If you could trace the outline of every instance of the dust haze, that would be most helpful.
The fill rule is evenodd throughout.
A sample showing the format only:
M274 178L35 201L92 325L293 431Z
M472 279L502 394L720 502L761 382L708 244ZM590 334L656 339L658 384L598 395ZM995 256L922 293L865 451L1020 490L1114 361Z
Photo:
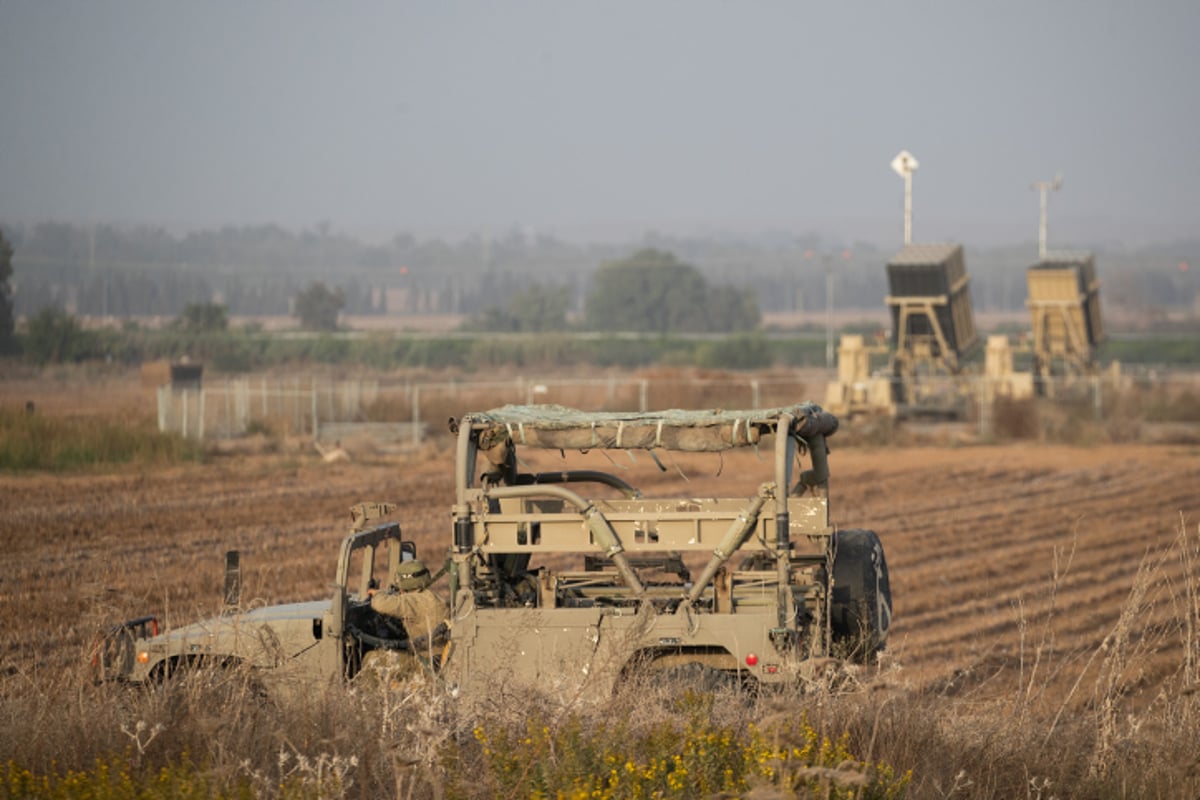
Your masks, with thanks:
M177 232L233 225L277 224L293 230L323 223L365 240L386 241L400 232L449 238L518 230L578 241L610 240L654 231L677 235L740 236L776 232L896 245L901 237L902 184L887 164L903 148L921 160L914 182L914 237L996 246L1035 238L1038 209L1031 182L1064 174L1064 188L1052 197L1052 239L1065 246L1128 245L1195 237L1200 195L1200 150L1193 142L1199 114L1191 81L1199 71L1200 6L1185 2L825 4L767 2L418 4L214 3L180 5L119 0L99 3L5 3L0 6L0 223L158 224Z

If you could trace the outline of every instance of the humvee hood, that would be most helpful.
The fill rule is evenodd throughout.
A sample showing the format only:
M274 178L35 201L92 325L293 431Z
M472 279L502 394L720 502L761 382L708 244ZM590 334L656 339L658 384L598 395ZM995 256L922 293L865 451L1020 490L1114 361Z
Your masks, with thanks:
M175 641L185 639L193 639L199 636L210 636L251 625L256 626L269 623L322 618L331 606L331 600L316 600L261 607L242 613L214 617L174 629L157 637L158 641Z

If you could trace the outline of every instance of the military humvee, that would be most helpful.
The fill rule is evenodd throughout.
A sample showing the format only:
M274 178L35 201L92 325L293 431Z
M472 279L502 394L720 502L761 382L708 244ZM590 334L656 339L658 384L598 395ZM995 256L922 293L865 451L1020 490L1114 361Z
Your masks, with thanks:
M416 551L395 523L368 525L372 514L363 512L341 548L332 600L259 609L157 634L152 617L133 620L112 632L97 658L103 674L140 682L166 676L183 665L240 663L309 678L353 677L372 649L407 650L440 678L464 692L479 691L501 679L560 691L591 686L607 690L634 676L673 678L689 674L742 685L790 684L813 678L835 659L869 662L885 644L891 617L890 588L882 544L871 530L839 530L830 522L827 438L838 430L836 417L808 403L782 408L743 411L585 412L557 406L509 406L451 421L457 436L452 538L445 560L448 635L435 645L383 634L367 598L386 559L388 572ZM716 454L736 448L759 450L765 473L760 483L734 475L721 480L732 490L717 497L647 496L619 474L638 457L661 470L684 454ZM577 466L535 472L527 464L537 458L606 460L607 468ZM350 564L359 561L356 586Z
M336 566L332 598L242 610L240 606L240 561L233 552L227 560L224 614L162 633L156 616L148 615L116 625L99 640L91 657L99 679L142 683L160 682L184 670L246 666L259 675L305 682L339 676L353 677L361 666L361 656L372 649L412 650L411 643L382 624L370 607L370 596L403 560L415 557L415 545L403 539L398 523L367 524L394 508L388 504L368 503L352 508L352 530L342 543Z

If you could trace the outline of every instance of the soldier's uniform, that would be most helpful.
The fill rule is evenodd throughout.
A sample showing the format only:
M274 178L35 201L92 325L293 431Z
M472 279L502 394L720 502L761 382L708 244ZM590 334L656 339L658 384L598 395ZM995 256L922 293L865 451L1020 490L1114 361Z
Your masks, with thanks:
M393 685L402 685L421 672L420 660L435 659L440 652L448 608L428 587L432 580L429 571L419 560L413 559L401 563L391 580L388 590L374 594L371 599L371 606L373 610L400 623L410 644L408 652L383 649L372 650L363 657L362 673Z
M426 648L430 646L431 635L439 625L445 621L447 614L446 605L428 588L431 582L429 570L418 560L414 559L401 563L393 577L388 591L375 594L371 600L371 607L376 612L399 620L410 640L415 640Z
M417 640L427 644L431 634L446 618L446 606L434 593L426 589L404 592L384 592L375 594L371 600L371 608L378 613L400 620L410 640Z

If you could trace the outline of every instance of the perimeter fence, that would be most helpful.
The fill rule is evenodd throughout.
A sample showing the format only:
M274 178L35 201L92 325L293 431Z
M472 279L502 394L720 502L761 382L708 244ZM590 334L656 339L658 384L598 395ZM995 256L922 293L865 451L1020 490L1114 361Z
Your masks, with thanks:
M369 435L380 445L419 445L432 429L445 426L449 418L511 403L552 403L592 410L620 411L659 408L752 408L792 404L807 398L805 382L799 378L777 377L744 379L710 378L663 379L627 377L543 379L518 378L501 381L418 382L371 379L331 381L311 376L233 378L191 387L160 386L157 392L159 429L196 439L228 439L259 432L291 436L310 436L321 443Z
M165 385L158 389L158 428L200 440L230 439L256 433L305 437L324 443L368 436L378 449L415 447L434 432L444 428L450 418L511 403L554 403L587 410L624 411L675 408L753 408L783 406L811 399L846 417L881 413L872 403L838 406L855 392L848 386L837 399L827 381L775 375L756 377L735 374L718 377L635 377L568 378L433 382L378 379L331 380L307 375L206 380L202 386L182 388ZM1052 408L1071 417L1120 423L1135 418L1150 422L1200 424L1200 373L1141 370L1131 373L1050 381L1040 389ZM1011 428L1020 417L1021 399L1006 395L991 381L977 377L927 378L908 390L909 401L894 408L901 419L956 420L977 426L980 435L991 435L995 426Z

